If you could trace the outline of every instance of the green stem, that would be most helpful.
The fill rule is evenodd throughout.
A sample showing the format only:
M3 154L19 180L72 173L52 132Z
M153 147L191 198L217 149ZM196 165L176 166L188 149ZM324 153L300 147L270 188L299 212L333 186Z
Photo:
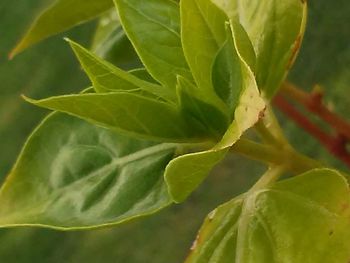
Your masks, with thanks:
M270 131L265 124L263 120L260 120L254 127L256 131L261 138L265 143L275 145L279 144L278 140L276 138Z
M259 161L265 163L269 165L278 164L280 164L284 161L280 159L281 155L280 152L276 151L275 147L269 145L265 145L257 143L253 141L245 139L241 139L235 143L230 149L231 152L237 153L246 157L253 160Z
M272 184L278 180L280 176L282 176L285 171L286 171L286 167L284 165L280 165L278 166L271 166L255 184L249 191L250 192L254 192L267 187Z
M312 159L297 152L288 145L279 145L279 147L274 146L270 145L265 145L254 142L250 140L244 139L240 139L236 144L231 147L230 151L244 156L250 159L262 162L270 166L282 165L288 170L294 173L301 173L311 169L322 167L324 166L315 160Z
M264 116L258 123L256 129L257 133L262 137L264 141L270 141L270 143L278 145L281 144L288 144L288 140L286 139L282 129L280 126L278 121L271 107L267 107Z

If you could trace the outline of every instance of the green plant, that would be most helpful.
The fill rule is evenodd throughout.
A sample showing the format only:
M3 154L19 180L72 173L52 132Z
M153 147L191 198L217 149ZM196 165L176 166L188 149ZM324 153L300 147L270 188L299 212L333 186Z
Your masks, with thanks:
M269 1L250 3L246 1L183 0L179 5L174 1L125 1L117 0L120 21L145 67L126 72L99 58L72 41L71 45L94 87L75 95L62 96L36 101L27 99L32 103L58 111L47 117L31 136L0 194L0 224L4 227L23 225L50 227L60 229L88 228L119 224L134 218L151 214L175 202L182 202L204 179L212 168L230 152L239 153L266 163L269 169L251 190L220 207L209 215L186 262L347 262L350 257L348 236L349 220L349 191L345 177L335 170L323 168L323 165L296 152L285 139L269 105L274 97L277 105L285 106L280 95L275 96L296 56L304 31L306 16L306 3L290 0L279 3ZM75 3L77 8L66 8L72 1L57 1L57 3L43 13L13 54L49 35L113 8L113 1ZM104 56L124 39L117 18L109 14L111 22L107 27L102 25L95 39L94 51ZM346 144L340 143L334 152L346 162L348 154L341 148ZM276 182L280 177L289 172L302 175ZM252 127L262 139L258 144L253 135L245 132ZM139 65L132 52L127 60L132 65ZM287 94L297 94L289 85L282 90ZM80 117L88 122L64 114L60 112ZM348 136L342 130L341 137Z

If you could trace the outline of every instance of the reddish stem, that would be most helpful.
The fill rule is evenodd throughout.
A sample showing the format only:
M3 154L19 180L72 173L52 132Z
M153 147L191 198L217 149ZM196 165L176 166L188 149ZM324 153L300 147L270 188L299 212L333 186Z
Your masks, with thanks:
M346 147L347 139L344 135L340 134L335 137L330 136L306 117L302 114L289 103L285 98L278 94L273 101L274 105L278 107L281 111L289 117L301 127L314 137L323 145L333 154L342 161L350 168L350 155L347 151Z
M290 83L284 83L282 91L287 97L292 99L302 105L310 112L314 114L334 128L338 133L344 135L350 142L350 123L340 117L325 106L323 102L323 93L317 85L314 91L310 94L300 89L294 85Z

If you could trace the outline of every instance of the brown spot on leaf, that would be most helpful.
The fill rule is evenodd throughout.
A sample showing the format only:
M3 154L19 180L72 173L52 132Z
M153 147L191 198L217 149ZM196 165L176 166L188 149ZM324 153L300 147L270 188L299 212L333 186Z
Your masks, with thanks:
M295 60L297 54L301 46L302 40L302 35L298 35L298 36L295 42L294 41L294 45L292 49L292 53L288 63L287 66L287 70L289 70L292 66Z
M261 111L259 113L259 119L261 119L265 117L266 107Z
M340 212L343 213L349 209L349 203L344 203L341 205L341 209Z

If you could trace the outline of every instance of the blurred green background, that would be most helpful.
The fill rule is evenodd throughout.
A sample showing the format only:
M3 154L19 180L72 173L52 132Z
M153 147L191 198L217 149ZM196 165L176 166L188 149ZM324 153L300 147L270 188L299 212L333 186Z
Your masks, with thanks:
M61 232L37 229L24 229L0 230L0 262L9 263L25 263L38 262L46 263L71 262L176 263L183 260L205 215L219 204L246 190L257 178L263 170L262 166L236 156L230 156L222 165L218 167L186 204L174 206L153 217L139 220L117 228L80 232ZM67 44L62 40L62 36L67 36L87 46L91 41L95 22L90 23L48 40L21 54L12 61L7 61L7 54L24 31L45 0L1 0L0 7L0 162L0 182L5 178L26 138L47 111L28 105L20 97L21 93L38 99L52 95L79 91L88 85L88 81L82 72ZM350 3L346 0L330 1L329 0L309 1L309 19L307 32L301 52L296 64L290 75L291 80L309 90L316 82L325 88L329 104L339 113L345 117L350 118ZM312 138L287 120L280 118L286 133L296 148L309 155L327 162L336 167L346 169L343 165L332 157Z

